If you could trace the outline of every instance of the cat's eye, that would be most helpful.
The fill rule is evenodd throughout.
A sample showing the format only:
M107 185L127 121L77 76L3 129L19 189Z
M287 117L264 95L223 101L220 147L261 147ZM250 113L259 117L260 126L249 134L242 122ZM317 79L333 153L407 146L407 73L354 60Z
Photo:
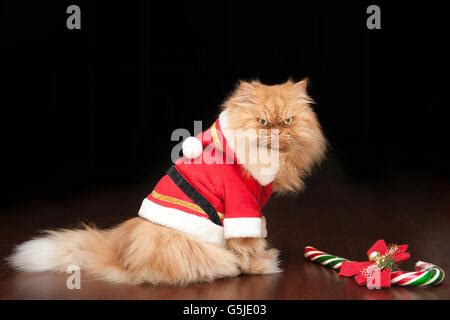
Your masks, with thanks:
M260 118L259 117L258 121L260 125L264 127L268 125L268 121L266 119Z
M284 119L283 124L286 125L290 125L293 121L293 117L289 117L289 118Z

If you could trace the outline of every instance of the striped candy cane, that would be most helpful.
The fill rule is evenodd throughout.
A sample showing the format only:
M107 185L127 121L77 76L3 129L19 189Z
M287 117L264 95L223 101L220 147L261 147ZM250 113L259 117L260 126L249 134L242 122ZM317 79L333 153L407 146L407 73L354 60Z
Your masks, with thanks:
M394 271L391 275L391 284L398 286L419 286L423 287L428 286L434 286L442 283L445 277L445 272L439 267L427 262L418 261L416 264L416 271L412 272L400 271ZM342 262L349 260L347 259L329 254L307 245L304 250L304 255L307 260L320 264L326 267L338 270L340 269Z
M311 261L314 262L319 263L324 266L337 270L339 269L343 261L347 261L349 260L343 258L326 253L319 250L313 247L309 246L307 246L304 250L304 255L306 259Z
M391 274L391 284L399 286L430 286L437 285L443 282L445 275L444 271L440 268L430 263L419 261L416 264L416 271L414 272L396 271Z

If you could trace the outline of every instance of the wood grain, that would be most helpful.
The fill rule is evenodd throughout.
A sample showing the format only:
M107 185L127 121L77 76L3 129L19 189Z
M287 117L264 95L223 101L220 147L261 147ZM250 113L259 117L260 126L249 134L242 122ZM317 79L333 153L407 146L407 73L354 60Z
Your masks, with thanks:
M308 244L333 254L352 259L365 259L365 252L375 240L383 238L388 242L410 243L411 260L403 265L404 269L411 270L418 259L431 262L448 271L450 264L450 182L444 178L426 173L390 174L364 180L352 178L335 162L330 161L310 179L306 191L299 195L285 198L273 197L264 210L268 220L269 237L271 244L282 251L282 265L284 272L276 275L248 276L220 280L210 284L197 284L184 287L117 285L89 279L83 276L80 290L67 290L66 285L67 274L38 273L34 274L15 272L2 263L0 281L0 299L450 299L448 279L440 286L431 288L392 288L388 290L370 290L358 287L353 280L339 277L336 272L303 260L303 248ZM117 186L94 185L76 194L45 198L25 199L14 206L1 209L2 223L0 227L1 256L6 257L14 245L36 234L39 229L74 226L80 220L94 222L100 227L108 227L132 216L136 213L142 198L149 192L159 174L165 171L161 168L148 175L143 183Z

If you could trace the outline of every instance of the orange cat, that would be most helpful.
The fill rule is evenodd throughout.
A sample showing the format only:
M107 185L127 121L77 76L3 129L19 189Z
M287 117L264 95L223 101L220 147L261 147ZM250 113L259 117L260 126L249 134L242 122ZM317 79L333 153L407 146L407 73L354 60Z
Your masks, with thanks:
M165 176L145 201L138 216L110 229L100 230L87 226L83 229L47 231L45 235L19 245L9 259L10 265L19 270L32 272L53 271L65 272L68 265L78 265L81 269L95 277L115 282L135 284L144 283L182 285L194 282L209 281L219 278L236 276L241 273L252 274L263 274L280 272L277 249L269 249L265 239L265 220L258 212L271 192L282 193L301 190L304 186L303 178L310 173L314 165L322 161L326 148L326 142L315 114L310 105L312 101L306 91L307 81L303 80L297 83L289 81L280 85L268 86L256 81L242 82L225 102L220 117L220 131L239 162L243 175L239 176L234 167L220 166L212 168L212 179L216 179L215 168L219 171L225 168L239 177L229 183L241 179L246 181L263 200L256 203L250 194L243 200L235 198L236 187L232 186L224 195L218 191L217 197L200 192L200 196L191 196L201 190L182 175L183 164L176 165L178 177ZM249 140L243 149L235 150L236 146L231 143L233 131L250 129L259 130L254 143ZM275 170L264 171L271 163L250 160L247 156L264 148L278 156ZM162 194L157 191L164 186L175 190L179 198ZM211 127L212 140L217 144L216 129ZM214 225L211 212L219 217ZM249 192L246 188L238 190L239 194ZM225 173L223 179L234 179ZM225 215L219 213L223 208ZM204 180L202 185L209 185ZM175 184L181 188L174 189Z

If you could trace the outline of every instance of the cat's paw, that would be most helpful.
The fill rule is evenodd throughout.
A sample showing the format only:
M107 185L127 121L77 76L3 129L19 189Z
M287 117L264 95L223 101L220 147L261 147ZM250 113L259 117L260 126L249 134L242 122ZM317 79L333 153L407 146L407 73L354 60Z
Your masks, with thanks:
M272 248L265 251L262 255L254 256L247 256L241 257L241 261L240 265L243 272L247 274L270 274L282 272L281 268L279 266L279 250Z

